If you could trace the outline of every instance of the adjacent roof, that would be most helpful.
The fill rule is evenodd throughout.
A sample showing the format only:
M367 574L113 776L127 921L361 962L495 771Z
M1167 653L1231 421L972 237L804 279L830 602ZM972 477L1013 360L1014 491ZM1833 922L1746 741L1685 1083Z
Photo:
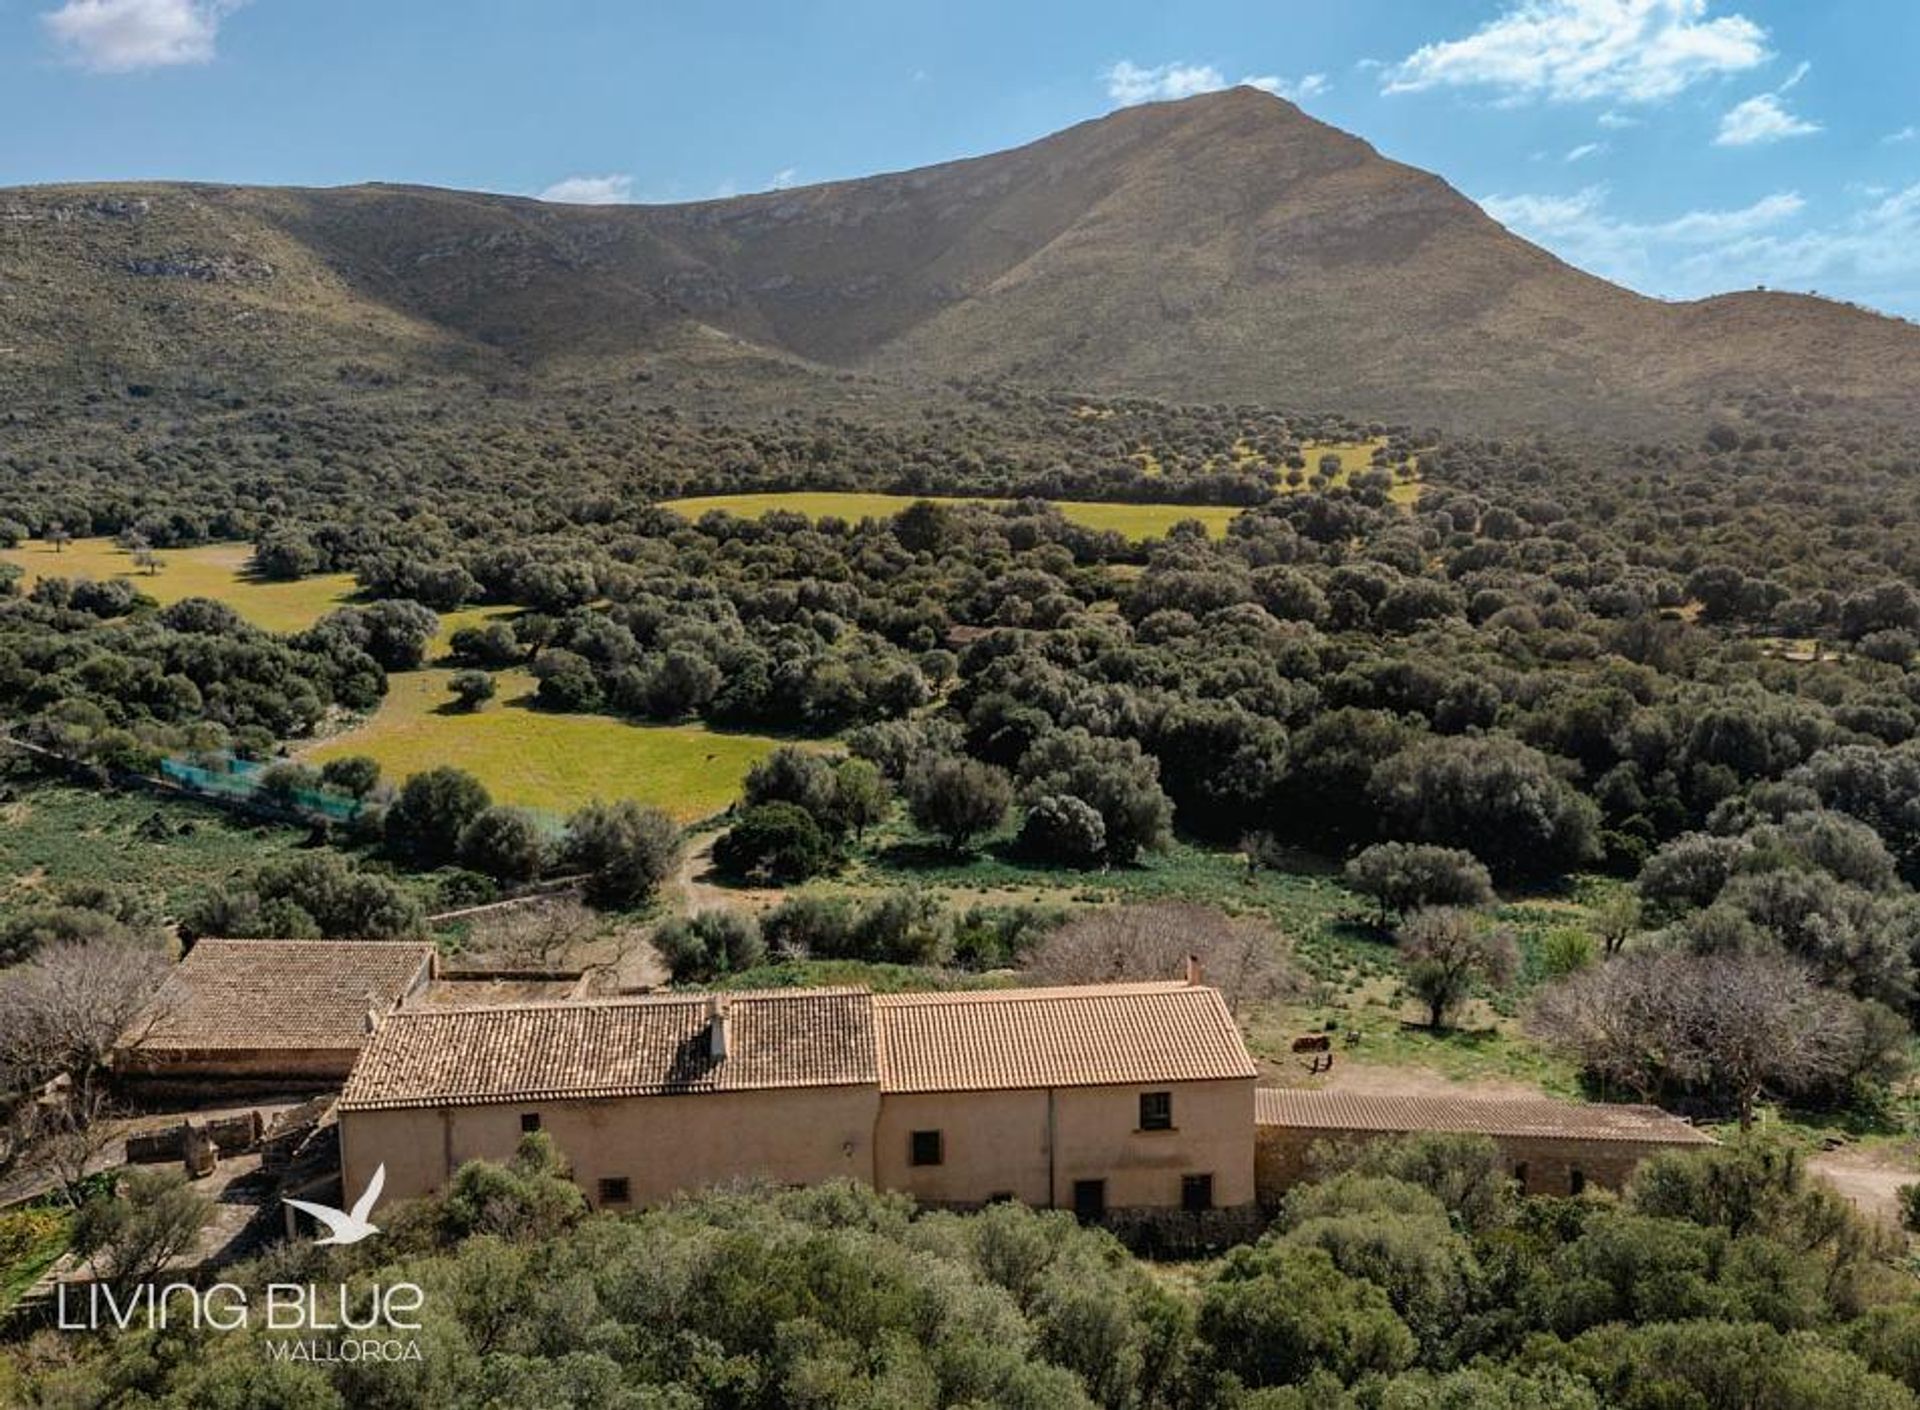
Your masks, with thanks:
M1176 982L948 993L875 996L881 1090L900 1093L1080 1086L1252 1078L1257 1072L1219 990Z
M1714 1144L1713 1136L1652 1106L1575 1103L1538 1099L1504 1100L1358 1094L1338 1091L1262 1088L1256 1090L1257 1125L1348 1131L1400 1133L1430 1131L1520 1137L1675 1145Z
M340 1110L355 1110L871 1084L877 1082L871 996L857 988L742 992L728 998L729 1052L723 1059L711 1056L709 997L697 994L608 1001L525 1004L445 1010L407 1010L388 1016L365 1046L342 1095Z
M139 1052L357 1048L367 1039L367 1015L392 1009L430 967L431 945L399 942L330 940L314 941L207 939L197 942L170 974L152 1001L121 1037L120 1047Z

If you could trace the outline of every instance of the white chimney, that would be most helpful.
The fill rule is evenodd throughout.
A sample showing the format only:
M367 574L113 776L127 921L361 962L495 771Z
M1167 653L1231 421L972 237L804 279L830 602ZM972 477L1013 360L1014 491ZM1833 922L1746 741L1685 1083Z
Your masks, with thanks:
M710 1056L715 1060L723 1060L729 1055L730 1037L729 1005L726 996L716 994L710 997L708 1005Z
M1185 983L1190 986L1200 986L1203 982L1203 974L1200 958L1195 954L1190 954L1186 957L1185 968Z

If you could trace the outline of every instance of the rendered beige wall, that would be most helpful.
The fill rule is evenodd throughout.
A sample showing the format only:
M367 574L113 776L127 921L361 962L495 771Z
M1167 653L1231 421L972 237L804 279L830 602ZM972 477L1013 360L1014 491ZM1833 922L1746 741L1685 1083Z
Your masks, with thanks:
M538 1113L544 1130L573 1166L574 1179L595 1204L602 1178L627 1178L634 1207L658 1203L680 1191L739 1179L762 1178L780 1183L805 1184L843 1177L870 1180L878 1093L873 1087L838 1087L581 1101L342 1113L341 1126L343 1176L350 1197L364 1187L376 1165L386 1163L386 1199L413 1198L439 1188L467 1159L507 1160L520 1140L522 1113Z
M1059 1089L1015 1091L885 1095L875 1145L875 1183L932 1202L976 1203L1004 1193L1036 1206L1070 1207L1076 1180L1103 1179L1108 1208L1180 1207L1184 1175L1206 1173L1214 1176L1214 1205L1225 1209L1254 1201L1253 1085L1250 1079L1212 1082ZM1174 1130L1139 1131L1139 1095L1152 1091L1172 1092ZM912 1131L941 1130L944 1160L940 1166L912 1166L908 1160ZM1055 1148L1049 1193L1048 1104L1052 1099Z

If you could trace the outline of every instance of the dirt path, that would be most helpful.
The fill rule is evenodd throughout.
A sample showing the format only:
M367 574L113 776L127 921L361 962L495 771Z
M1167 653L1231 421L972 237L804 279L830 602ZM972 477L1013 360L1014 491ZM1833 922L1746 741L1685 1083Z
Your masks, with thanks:
M752 889L722 885L715 878L712 856L713 845L719 834L709 833L701 837L686 849L673 883L681 896L684 913L691 916L714 910L743 909L758 912L770 909L785 898L786 892L779 888Z
M1886 1146L1844 1148L1817 1154L1808 1160L1808 1169L1828 1181L1863 1214L1897 1224L1899 1219L1898 1189L1903 1185L1920 1182L1920 1164L1913 1152Z

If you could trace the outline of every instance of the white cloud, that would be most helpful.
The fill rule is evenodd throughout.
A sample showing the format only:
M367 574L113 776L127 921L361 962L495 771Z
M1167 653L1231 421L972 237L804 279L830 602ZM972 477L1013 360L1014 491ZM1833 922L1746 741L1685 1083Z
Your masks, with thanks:
M1611 130L1623 130L1643 125L1642 120L1622 114L1612 110L1601 112L1597 120L1599 127Z
M1177 62L1145 67L1123 59L1100 75L1106 81L1108 96L1122 106L1152 101L1178 100L1235 86L1216 65ZM1243 77L1238 85L1254 87L1298 103L1326 91L1330 85L1326 74L1314 72L1294 81L1272 75Z
M1122 59L1105 72L1108 96L1123 105L1183 98L1228 87L1226 79L1220 70L1210 65L1172 63L1143 67Z
M1920 137L1920 130L1910 124L1898 130L1887 134L1880 139L1883 144L1902 144L1914 141L1916 137Z
M797 184L799 173L797 168L793 167L782 168L773 178L770 189L777 191L789 189Z
M602 176L572 176L553 183L539 192L536 198L542 201L573 204L628 204L632 198L632 176L623 174L611 174Z
M1900 300L1910 304L1920 286L1920 183L1916 183L1856 210L1835 225L1790 234L1756 231L1711 252L1694 256L1681 271L1694 277L1802 288L1816 288L1886 307Z
M120 73L158 67L207 63L214 58L218 30L225 17L241 6L246 0L66 0L59 8L41 14L42 25L72 61L93 72Z
M1606 187L1591 186L1567 196L1537 195L1491 196L1479 203L1495 219L1528 236L1552 237L1594 250L1623 250L1650 244L1700 244L1749 234L1797 216L1805 207L1805 201L1795 192L1774 193L1745 207L1729 210L1695 210L1667 220L1649 223L1627 221L1606 214Z
M1569 164L1581 161L1589 157L1603 153L1607 150L1607 144L1603 142L1589 142L1575 146L1566 153L1563 160Z
M1813 134L1822 130L1820 124L1799 117L1788 110L1774 92L1748 98L1723 114L1714 142L1715 146L1746 146L1772 143L1786 138Z
M1514 99L1543 97L1560 101L1609 100L1645 103L1668 99L1703 77L1752 69L1770 57L1764 28L1739 14L1708 18L1708 0L1519 0L1508 11L1466 37L1427 44L1387 71L1387 93L1417 91L1443 86L1491 87Z
M1806 223L1813 210L1796 192L1779 192L1737 209L1693 211L1662 221L1633 221L1608 212L1605 188L1594 186L1568 196L1526 195L1486 198L1480 203L1492 217L1595 274L1662 296L1689 298L1757 285L1821 292L1883 308L1914 308L1920 301L1920 184L1876 194L1821 224Z

